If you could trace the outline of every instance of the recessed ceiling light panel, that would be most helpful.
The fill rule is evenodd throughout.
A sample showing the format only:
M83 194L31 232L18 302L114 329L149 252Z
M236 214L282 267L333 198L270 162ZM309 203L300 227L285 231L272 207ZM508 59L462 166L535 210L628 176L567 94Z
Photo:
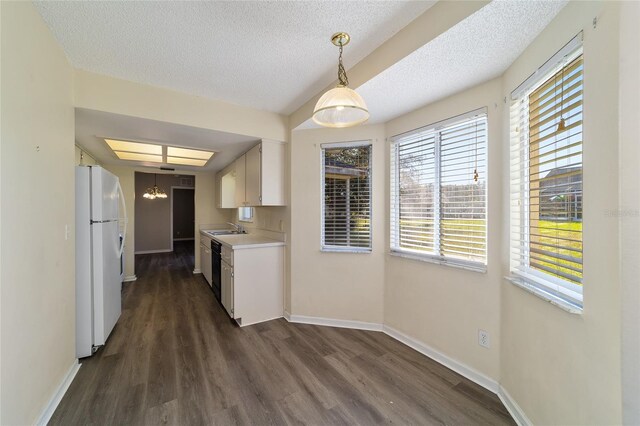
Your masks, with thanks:
M214 153L212 152L197 150L167 146L167 156L174 157L179 157L197 159L208 160L212 157Z
M162 146L158 145L143 143L126 141L109 139L105 139L106 142L113 151L141 153L144 154L162 155Z
M114 151L118 158L124 160L138 161L149 162L153 162L162 163L162 155L140 154L141 153L126 152Z
M195 166L203 167L207 162L207 160L199 159L188 158L174 157L167 157L167 163L172 164Z

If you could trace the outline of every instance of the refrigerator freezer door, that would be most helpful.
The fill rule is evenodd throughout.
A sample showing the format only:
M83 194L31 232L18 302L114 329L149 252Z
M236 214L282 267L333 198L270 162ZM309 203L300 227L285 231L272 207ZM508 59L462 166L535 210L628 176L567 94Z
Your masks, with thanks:
M76 167L76 191L75 195L76 199L76 284L76 357L81 358L92 355L93 336L92 287L91 253L90 198L90 167Z
M119 195L118 184L118 178L113 174L98 166L93 166L91 170L92 177L91 181L92 189L92 198L91 202L92 214L93 221L103 221L118 220Z
M117 221L102 223L94 223L92 227L93 247L93 285L94 331L94 345L104 345L108 337L116 323L121 313L121 296L120 263L119 253L120 245L118 225Z

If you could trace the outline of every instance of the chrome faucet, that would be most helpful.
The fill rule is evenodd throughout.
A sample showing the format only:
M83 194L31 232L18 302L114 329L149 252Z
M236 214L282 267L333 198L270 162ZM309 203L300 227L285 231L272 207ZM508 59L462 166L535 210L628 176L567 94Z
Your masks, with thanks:
M243 225L229 222L226 223L230 225L235 229L237 233L242 234L246 233L245 232Z

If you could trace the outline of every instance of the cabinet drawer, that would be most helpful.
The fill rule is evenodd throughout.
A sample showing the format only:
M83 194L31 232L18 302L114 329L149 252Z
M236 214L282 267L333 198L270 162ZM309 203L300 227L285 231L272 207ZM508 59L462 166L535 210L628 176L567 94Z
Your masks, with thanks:
M208 248L212 247L211 246L211 238L207 236L203 233L200 233L200 243Z
M221 251L221 259L228 264L228 265L233 266L233 250L224 246L222 246Z

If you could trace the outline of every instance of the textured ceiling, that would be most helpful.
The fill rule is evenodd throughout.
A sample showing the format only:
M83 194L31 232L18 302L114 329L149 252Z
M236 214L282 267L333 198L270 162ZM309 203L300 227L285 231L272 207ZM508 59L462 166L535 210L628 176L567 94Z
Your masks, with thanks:
M555 1L537 1L495 0L424 46L387 69L356 90L364 98L370 111L372 123L381 123L435 101L500 76L515 60L566 4L567 0ZM304 127L309 127L307 122Z
M330 43L330 36L336 31L348 31L353 40L345 50L345 66L351 67L432 5L432 1L229 1L196 2L110 1L47 1L35 3L38 9L76 68L246 106L287 114L292 112L336 78L337 48Z

